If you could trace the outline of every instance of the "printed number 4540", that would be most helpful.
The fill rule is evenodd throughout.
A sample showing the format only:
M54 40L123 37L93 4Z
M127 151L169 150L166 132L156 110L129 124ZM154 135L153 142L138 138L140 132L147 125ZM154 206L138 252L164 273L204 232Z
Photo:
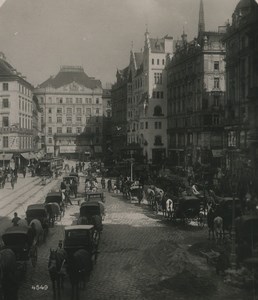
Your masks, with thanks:
M36 284L38 285L32 285L31 289L32 287L32 290L38 290L36 291L41 290L47 290L48 289L48 285L44 285L40 284L42 285Z

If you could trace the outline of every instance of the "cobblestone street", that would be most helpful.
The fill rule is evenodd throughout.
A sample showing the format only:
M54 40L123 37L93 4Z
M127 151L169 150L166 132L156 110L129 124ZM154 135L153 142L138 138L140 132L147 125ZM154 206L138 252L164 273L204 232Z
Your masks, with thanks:
M233 299L238 300L243 299L243 292L238 289L224 285L221 279L216 275L215 271L208 268L206 260L189 254L187 250L191 245L206 236L206 230L198 228L185 229L169 224L162 220L162 216L153 214L147 207L128 202L120 195L106 193L106 216L104 222L104 228L100 243L100 252L97 263L94 267L90 281L87 283L86 290L80 292L81 299L101 300L116 299L208 299L216 300L223 299ZM78 215L79 209L78 205L67 208L66 214L60 223L51 228L46 243L40 246L38 263L34 271L29 262L26 275L19 292L20 300L35 299L53 299L52 289L47 269L48 257L50 248L56 248L59 240L63 238L63 227L72 224ZM205 277L213 276L213 285L200 286L198 290L192 288L188 278L181 280L185 285L177 281L178 287L171 284L171 280L179 273L186 270L190 271L185 275L196 274ZM66 277L65 286L60 299L66 300L70 299L71 289L69 281ZM47 285L49 289L34 289L38 284L40 288ZM187 289L191 292L186 293ZM249 299L246 295L245 299Z

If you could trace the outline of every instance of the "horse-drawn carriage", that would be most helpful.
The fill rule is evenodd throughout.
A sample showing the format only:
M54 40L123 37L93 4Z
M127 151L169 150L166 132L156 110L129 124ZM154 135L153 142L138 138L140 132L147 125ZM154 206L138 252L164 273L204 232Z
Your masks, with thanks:
M72 286L72 290L73 294L77 294L78 300L79 289L81 282L84 288L87 279L89 279L91 272L93 268L93 262L97 260L98 246L98 240L95 239L94 231L94 227L91 225L76 225L74 226L69 226L65 227L65 235L63 245L65 251L67 255L67 272L70 278Z
M7 228L2 237L3 242L6 248L10 249L14 252L16 259L17 263L21 264L24 270L26 270L26 262L31 259L32 266L35 267L37 262L37 241L34 235L29 226L15 226L13 227Z
M99 240L100 236L100 231L101 233L103 229L103 225L102 222L104 218L105 214L105 209L103 203L100 201L93 201L91 202L84 202L81 204L80 211L80 215L77 223L79 224L92 225L94 226L95 233L95 238Z
M44 232L44 237L43 235L44 241L47 235L49 227L49 214L44 204L32 204L27 207L26 214L26 219L28 223L29 224L30 224L32 220L36 219L40 221L42 227Z
M95 192L89 191L85 193L85 200L89 202L99 202L97 201L105 202L104 195L104 193L102 192Z
M195 196L191 195L185 195L187 196L182 196L178 198L177 202L174 203L174 211L173 218L176 219L180 219L185 222L188 223L193 220L197 220L199 225L200 209L200 199Z
M128 197L127 195L128 200L132 200L131 201L135 200L139 202L140 203L143 198L143 186L138 184L136 185L137 184L132 184L129 188L128 193Z
M65 211L65 207L63 201L61 192L49 192L46 197L45 200L45 204L44 202L48 215L49 213L49 224L52 224L53 227L55 221L59 219L60 221L61 219L61 217L64 216Z

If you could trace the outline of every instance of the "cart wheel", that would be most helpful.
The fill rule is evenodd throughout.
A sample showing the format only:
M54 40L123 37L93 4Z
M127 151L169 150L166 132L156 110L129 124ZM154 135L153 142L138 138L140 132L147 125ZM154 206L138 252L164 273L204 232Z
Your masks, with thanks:
M37 246L36 245L32 246L32 247L30 251L30 256L32 265L35 269L37 263L37 259L38 253Z

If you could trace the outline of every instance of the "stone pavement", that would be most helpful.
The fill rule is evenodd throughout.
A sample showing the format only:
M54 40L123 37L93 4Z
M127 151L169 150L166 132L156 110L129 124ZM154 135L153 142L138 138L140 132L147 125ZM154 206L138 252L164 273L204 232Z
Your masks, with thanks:
M198 238L206 236L204 232L200 230L188 231L164 222L161 216L155 215L144 206L128 202L119 194L110 194L106 192L106 216L104 222L104 228L100 243L100 252L97 263L94 267L90 281L87 283L86 290L82 290L80 299L100 300L159 299L192 299L209 299L213 300L228 299L240 300L244 297L239 291L228 287L222 292L218 292L224 284L220 282L212 295L207 298L205 293L201 296L195 297L191 295L187 297L177 291L162 287L159 283L172 276L174 266L168 266L165 259L174 253L184 253L185 249ZM49 248L56 248L59 240L63 238L64 226L72 224L78 216L79 206L75 204L67 209L65 217L52 228L46 242L39 249L39 255L38 264L34 270L28 262L28 269L19 292L20 300L34 299L43 300L54 299L49 278L47 267L49 252ZM194 263L205 272L209 271L205 260L191 256L186 264ZM65 287L61 294L61 300L70 300L71 289L69 281L66 277ZM79 189L83 192L83 180ZM180 259L177 264L177 268L181 267ZM186 280L185 286L192 284ZM216 276L214 269L212 275ZM166 253L165 257L161 254Z

